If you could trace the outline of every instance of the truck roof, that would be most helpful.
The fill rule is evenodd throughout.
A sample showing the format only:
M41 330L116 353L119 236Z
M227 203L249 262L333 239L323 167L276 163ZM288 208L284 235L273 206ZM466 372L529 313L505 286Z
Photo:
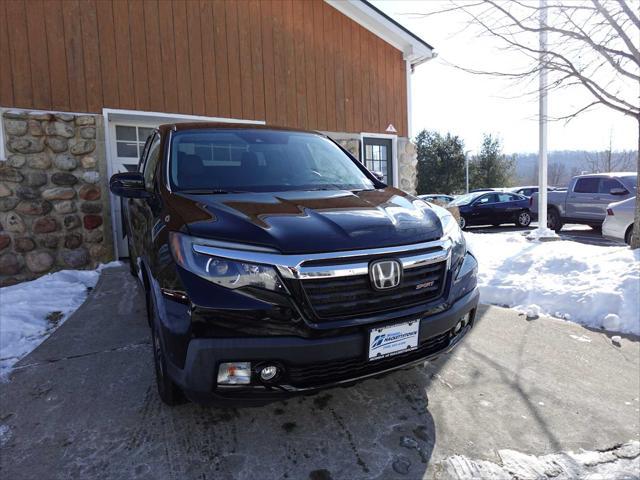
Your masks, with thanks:
M612 172L594 173L578 175L574 176L573 178L593 177L596 176L608 176L612 177L617 176L630 176L637 175L637 172L633 172L629 171L630 172Z

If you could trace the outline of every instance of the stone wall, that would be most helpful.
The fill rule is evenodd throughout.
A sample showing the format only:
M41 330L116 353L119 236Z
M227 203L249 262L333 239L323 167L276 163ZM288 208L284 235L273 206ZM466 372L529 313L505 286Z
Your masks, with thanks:
M76 115L65 113L49 113L9 110L2 112L7 159L0 162L0 287L37 277L54 270L95 268L98 263L109 261L113 256L109 209L109 197L105 182L106 172L102 117L98 115Z

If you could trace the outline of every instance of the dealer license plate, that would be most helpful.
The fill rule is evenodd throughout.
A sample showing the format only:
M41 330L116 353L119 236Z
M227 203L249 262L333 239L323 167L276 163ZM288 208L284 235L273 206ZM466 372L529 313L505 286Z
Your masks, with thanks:
M392 325L387 327L373 329L370 331L369 346L369 360L375 360L398 354L416 349L418 345L418 341L420 321L415 320L410 322Z

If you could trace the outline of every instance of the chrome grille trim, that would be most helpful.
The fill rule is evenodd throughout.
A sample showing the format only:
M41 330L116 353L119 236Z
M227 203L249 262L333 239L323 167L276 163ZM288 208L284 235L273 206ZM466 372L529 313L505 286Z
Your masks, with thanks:
M391 256L399 259L403 265L403 270L444 261L450 262L451 240L447 239L408 245L359 250L305 254L284 254L268 252L225 248L212 245L210 241L203 239L193 238L193 250L198 253L244 262L255 263L274 266L283 277L291 279L309 279L335 277L341 277L368 274L368 261L364 262L359 259L350 264L341 263L336 265L304 266L305 262L321 260L342 260L346 258ZM439 249L432 252L417 254L413 252L428 249Z

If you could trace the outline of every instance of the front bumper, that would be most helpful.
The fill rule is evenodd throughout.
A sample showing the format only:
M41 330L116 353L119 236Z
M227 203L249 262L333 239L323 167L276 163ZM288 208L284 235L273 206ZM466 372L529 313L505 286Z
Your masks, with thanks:
M169 375L185 392L190 399L199 403L227 403L261 404L299 393L311 392L340 385L350 384L371 377L375 377L420 363L446 352L454 348L472 327L479 299L479 291L475 288L442 313L421 318L418 349L370 363L367 358L368 330L332 337L309 339L287 336L236 338L196 338L189 342L184 368L169 364ZM251 361L253 367L263 362L275 363L285 368L284 374L274 383L263 383L254 375L251 385L233 386L216 386L217 369L221 362ZM456 335L451 330L467 312L471 315L469 325ZM387 323L391 324L414 319L414 318L397 318Z

